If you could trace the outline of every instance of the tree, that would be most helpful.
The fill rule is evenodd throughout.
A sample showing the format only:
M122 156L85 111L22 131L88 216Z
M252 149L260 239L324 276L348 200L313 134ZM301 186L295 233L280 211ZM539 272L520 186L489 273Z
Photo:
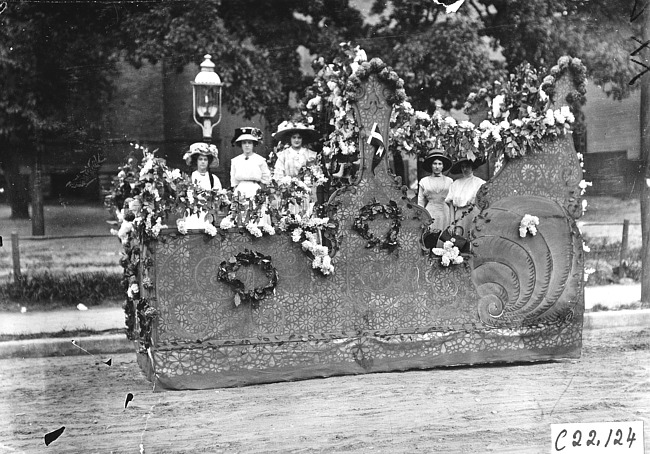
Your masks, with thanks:
M99 4L60 4L40 3L10 3L0 17L0 161L8 182L8 194L14 218L28 216L27 199L18 169L22 165L33 165L45 140L54 136L85 142L96 137L102 105L110 94L110 79L113 72L113 50L116 42L111 36L115 24L113 7ZM34 216L39 216L39 206L33 206ZM37 227L34 234L43 234Z
M248 119L257 114L263 115L273 124L289 113L289 99L292 92L300 92L310 82L300 70L300 56L297 50L301 44L314 53L339 41L353 38L362 32L362 19L360 13L349 5L347 0L323 0L315 2L306 2L298 0L223 0L219 2L200 2L196 1L125 5L128 17L122 31L126 59L137 65L145 60L155 62L162 59L178 70L206 52L211 54L228 91L228 108L235 113L243 113Z

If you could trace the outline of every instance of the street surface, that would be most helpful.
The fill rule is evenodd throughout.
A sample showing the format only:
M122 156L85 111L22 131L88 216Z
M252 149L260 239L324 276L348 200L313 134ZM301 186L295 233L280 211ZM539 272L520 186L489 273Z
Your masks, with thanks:
M100 361L108 358L87 355L70 357L0 360L0 452L101 453L220 453L411 453L415 452L476 453L492 452L531 453L551 452L550 424L619 421L645 421L645 450L650 453L650 327L626 327L585 331L583 356L580 360L503 366L465 367L341 377L226 389L153 393L131 354L114 355L110 368ZM46 448L43 435L64 426L63 434ZM133 393L133 400L124 408L126 394Z

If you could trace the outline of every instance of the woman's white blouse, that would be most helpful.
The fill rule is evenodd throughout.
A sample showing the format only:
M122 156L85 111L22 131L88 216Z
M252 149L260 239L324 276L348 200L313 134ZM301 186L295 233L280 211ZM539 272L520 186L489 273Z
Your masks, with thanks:
M212 175L214 179L214 188L212 187L212 183L210 180L210 175L209 171L204 174L199 173L198 171L194 171L191 176L191 181L198 186L203 189L208 190L214 189L218 190L223 189L219 179L216 175Z
M479 189L485 182L484 180L478 177L472 175L468 177L462 177L454 181L449 188L449 192L445 200L447 203L451 202L456 208L464 207L475 202L476 195Z
M278 153L278 158L274 166L273 179L279 179L285 176L296 177L301 169L312 163L316 159L317 153L304 147L297 150L291 147L288 147Z

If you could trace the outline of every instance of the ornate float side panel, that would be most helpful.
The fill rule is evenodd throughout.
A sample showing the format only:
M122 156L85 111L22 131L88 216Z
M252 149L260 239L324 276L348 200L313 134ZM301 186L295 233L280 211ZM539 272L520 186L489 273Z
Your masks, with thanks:
M570 135L551 140L543 141L541 149L522 158L506 160L499 172L482 187L478 195L478 203L482 211L475 221L473 233L472 277L480 295L478 309L481 322L492 326L533 325L539 323L551 323L574 319L581 324L584 310L583 277L583 251L582 238L575 221L582 213L581 191L579 184L582 179L582 169ZM565 74L557 83L553 110L565 105L567 94L574 88L569 74ZM538 235L521 237L518 230L519 221L527 214L539 217Z
M517 230L522 208L511 204L499 205L499 199L485 207L475 227L476 258L462 264L443 268L438 257L430 258L421 243L422 227L430 222L428 212L405 198L399 181L389 172L385 155L373 171L373 150L365 144L365 136L376 121L386 141L391 108L386 101L386 87L372 75L356 95L360 133L361 167L356 183L334 194L329 202L336 205L341 234L333 261L335 274L325 277L314 272L304 251L285 234L257 239L234 232L212 238L201 234L181 235L165 231L147 250L155 293L148 296L157 311L148 358L156 389L199 389L338 375L504 361L529 361L579 356L581 344L581 287L573 285L580 262L574 251L577 245L572 226L555 201L538 196L540 219L549 219L549 226L540 226L539 236L511 246L501 259L497 240L512 239L511 230ZM216 279L218 264L247 248L271 256L280 277L274 294L254 305L234 305L232 289ZM371 248L352 226L361 209L374 201L384 205L394 203L402 217L397 239L399 246L393 251ZM371 220L369 229L381 237L390 229L391 218ZM252 273L246 280L254 285L255 277ZM554 275L558 262L562 271Z

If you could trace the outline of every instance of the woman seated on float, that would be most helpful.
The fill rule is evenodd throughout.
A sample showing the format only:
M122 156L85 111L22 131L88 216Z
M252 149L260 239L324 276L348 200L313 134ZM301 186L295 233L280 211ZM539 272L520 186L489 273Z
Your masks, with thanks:
M479 211L476 206L476 196L480 188L486 181L474 175L473 171L483 164L483 161L478 159L471 160L467 159L462 159L454 164L450 169L450 174L462 174L462 176L454 181L451 185L445 201L449 206L452 214L452 223L457 227L462 227L462 232L455 232L463 236L468 237L472 224L474 218Z
M191 183L197 187L197 189L206 191L221 190L222 186L218 177L209 170L212 165L218 166L218 152L217 147L213 144L199 142L191 145L189 150L184 154L183 158L188 166L193 170L190 177ZM183 219L183 224L185 229L203 229L207 222L205 218L206 213L202 210L197 213L190 214ZM190 190L188 195L195 195Z
M451 222L451 215L450 208L446 201L453 180L442 174L448 171L452 166L451 160L439 151L434 151L426 157L423 163L424 170L431 172L431 175L425 177L420 180L418 186L418 204L426 209L430 215L433 221L429 227L429 231L436 236L431 238L433 248L441 231L448 227Z

